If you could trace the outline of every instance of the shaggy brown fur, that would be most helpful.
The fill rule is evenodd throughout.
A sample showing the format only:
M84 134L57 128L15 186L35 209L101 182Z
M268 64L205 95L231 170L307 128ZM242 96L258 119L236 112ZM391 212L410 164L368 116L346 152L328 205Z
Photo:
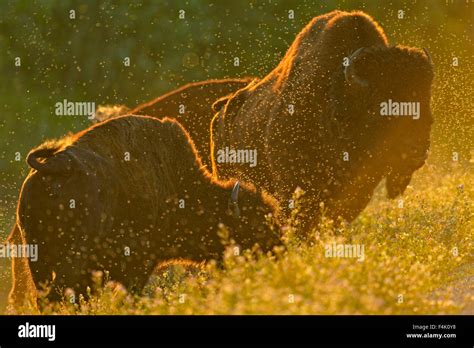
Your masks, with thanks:
M71 288L82 294L91 282L90 273L95 270L109 270L111 279L121 282L130 290L141 290L157 264L173 259L186 259L198 262L222 257L224 247L217 233L221 224L227 228L231 238L245 250L257 243L265 252L280 243L278 232L266 222L271 213L276 224L277 208L275 201L264 193L257 193L253 187L243 184L237 197L241 216L236 216L235 206L229 203L234 181L216 182L203 166L187 133L176 121L166 118L162 121L150 117L136 116L125 116L106 121L70 137L46 143L31 151L26 160L33 168L22 186L17 213L17 225L21 231L22 241L39 245L39 258L37 262L28 262L35 285L51 280L52 271L56 274L53 284L55 289ZM18 289L20 280L14 268L14 288ZM54 290L49 299L57 299L59 294Z
M345 12L336 11L315 18L301 31L279 65L262 80L238 91L230 97L219 100L214 106L217 112L211 125L213 173L221 178L236 177L250 181L276 195L285 208L295 188L300 187L307 193L302 219L306 230L314 226L319 219L320 203L324 203L329 217L342 217L348 220L354 219L367 205L377 184L386 177L389 198L402 193L410 181L412 173L423 165L429 145L430 128L432 121L429 104L433 71L430 59L422 50L398 46L390 47L380 26L369 16L361 12ZM380 117L380 103L388 100L421 102L421 117L417 120L407 117ZM257 149L259 163L253 168L246 164L217 163L217 151L226 147L237 149ZM346 72L343 64L344 57L352 57Z
M241 79L222 79L210 80L187 84L177 89L167 93L153 100L130 109L122 105L116 105L105 107L99 107L96 113L96 118L101 121L113 117L130 114L135 115L145 115L159 118L168 117L173 118L179 121L189 133L205 166L210 170L211 166L210 157L210 135L209 129L213 114L211 105L217 100L244 87L251 82L254 78L245 78ZM183 113L179 113L181 104L184 108Z

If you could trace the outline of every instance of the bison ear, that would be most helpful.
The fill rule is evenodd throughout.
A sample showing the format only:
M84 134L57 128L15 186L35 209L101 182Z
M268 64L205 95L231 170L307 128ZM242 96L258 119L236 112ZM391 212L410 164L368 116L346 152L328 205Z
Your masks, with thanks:
M386 180L387 198L393 199L402 194L403 194L411 180L412 175L404 175L397 173L392 173L387 176Z

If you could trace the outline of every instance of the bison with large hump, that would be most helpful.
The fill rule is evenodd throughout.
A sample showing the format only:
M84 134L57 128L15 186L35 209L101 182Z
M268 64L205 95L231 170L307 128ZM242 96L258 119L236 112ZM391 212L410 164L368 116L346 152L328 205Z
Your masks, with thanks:
M279 199L283 208L287 206L295 189L300 186L306 193L301 218L304 232L315 226L320 217L322 202L328 217L352 220L363 210L370 200L377 185L385 177L388 195L391 199L404 192L414 171L423 165L427 157L432 119L430 108L430 93L433 76L432 61L426 50L397 46L389 46L382 28L369 16L361 12L347 12L336 11L314 18L298 35L279 65L264 78L215 103L214 108L216 112L211 125L213 174L221 178L236 177L252 182L258 187L263 187ZM258 163L255 167L242 162L229 163L225 157L218 158L224 149L238 151L257 150ZM386 103L413 106L414 115L384 114L381 109Z
M231 238L244 250L258 244L265 252L280 244L277 218L278 209L275 201L263 192L258 192L251 186L230 181L217 182L203 166L187 133L176 121L169 119L160 120L142 116L126 116L107 120L79 133L59 140L46 142L30 152L27 161L32 168L22 187L18 205L16 230L21 232L22 243L38 244L39 260L26 265L17 262L18 273L13 269L14 283L11 299L21 300L19 283L24 281L23 276L31 275L37 288L42 283L51 282L53 290L48 297L52 300L58 299L65 288L72 288L77 293L85 293L86 287L91 285L91 273L95 270L108 271L112 280L118 281L131 290L140 290L145 284L154 268L161 263L176 259L185 259L198 262L221 258L225 247L217 234L222 225L228 229Z
M161 118L166 117L173 118L179 121L183 127L187 130L193 140L198 153L204 165L210 170L211 166L210 159L210 124L213 116L212 105L215 101L222 97L226 96L248 85L255 78L230 78L228 79L216 79L190 83L131 109L123 105L103 106L99 107L96 113L96 119L100 121L118 116L123 116L128 114L135 115L143 115Z

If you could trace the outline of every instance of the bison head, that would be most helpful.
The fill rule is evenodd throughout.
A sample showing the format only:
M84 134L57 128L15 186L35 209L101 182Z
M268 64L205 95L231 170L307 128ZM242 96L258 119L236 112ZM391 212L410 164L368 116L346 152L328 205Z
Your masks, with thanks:
M343 68L342 76L333 87L343 92L335 99L336 120L347 116L354 119L342 123L350 125L352 129L347 128L344 133L357 144L364 144L362 149L375 161L375 166L382 170L386 179L386 186L389 198L393 198L402 193L410 181L412 173L424 164L430 144L430 134L432 119L430 108L431 87L433 76L433 68L431 58L427 50L421 50L399 46L388 47L382 46L360 48L350 55L349 64Z
M52 287L47 299L58 300L64 288L69 287L78 292L85 293L85 287L90 281L90 275L95 260L90 260L90 254L83 245L93 244L90 228L94 228L95 235L99 236L108 222L105 213L108 209L102 196L106 187L97 185L97 176L105 162L92 152L72 146L63 149L59 146L48 144L29 153L27 163L33 168L23 185L19 200L18 211L18 223L27 242L38 245L39 257L38 262L30 262L32 277L38 289L41 283L49 283Z
M258 244L264 252L272 250L273 247L281 244L280 234L278 220L279 213L277 204L275 200L264 192L256 190L252 185L236 183L232 186L229 182L225 185L228 199L226 213L219 218L225 226L229 228L230 237L238 243L242 249L252 248L254 244Z

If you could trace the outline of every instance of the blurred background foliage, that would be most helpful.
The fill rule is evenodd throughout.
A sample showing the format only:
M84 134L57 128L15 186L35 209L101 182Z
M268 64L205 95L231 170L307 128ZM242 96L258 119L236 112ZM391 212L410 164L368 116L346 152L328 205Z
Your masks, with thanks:
M474 4L473 0L407 1L361 1L357 0L249 1L241 0L221 1L111 1L60 0L30 1L0 1L0 172L0 237L6 235L13 222L13 212L20 186L28 170L24 158L31 148L46 139L84 128L91 122L84 117L55 116L54 104L63 100L95 102L99 104L123 104L134 106L189 82L215 78L254 76L263 77L277 64L297 34L311 18L335 9L348 10L359 9L371 14L384 28L391 43L429 48L436 66L436 79L433 91L433 108L435 120L431 158L443 163L451 163L452 152L458 152L461 162L469 162L472 148L473 100L473 26ZM459 57L459 67L452 66L453 57ZM240 58L240 67L233 66L235 56ZM185 19L179 19L179 10L185 10ZM398 19L398 10L404 10L404 19ZM21 66L15 66L15 57L21 57ZM130 67L124 65L124 57L130 57ZM294 10L294 19L288 19L290 10ZM75 19L70 18L70 10L75 10Z

